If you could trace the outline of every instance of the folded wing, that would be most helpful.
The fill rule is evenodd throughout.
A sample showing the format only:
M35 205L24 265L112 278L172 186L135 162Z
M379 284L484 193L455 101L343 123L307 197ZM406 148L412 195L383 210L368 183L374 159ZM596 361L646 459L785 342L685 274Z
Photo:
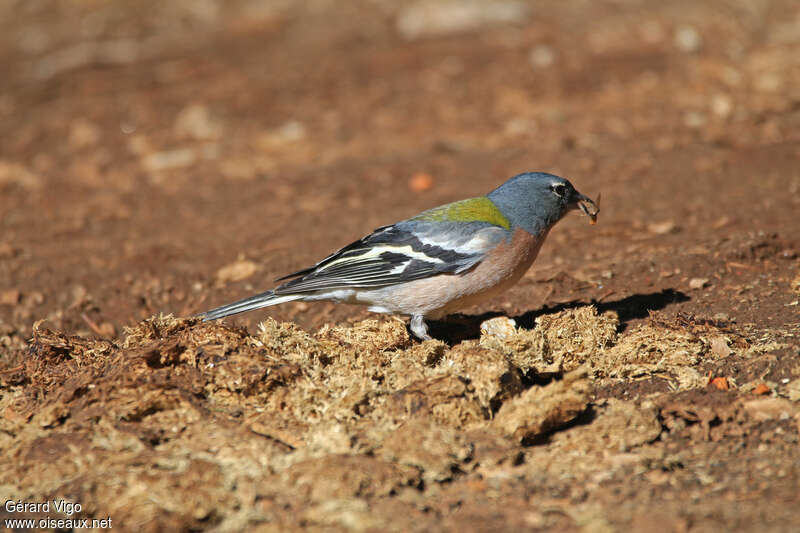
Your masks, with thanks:
M469 270L481 261L492 248L511 234L508 230L487 222L423 222L412 220L380 228L365 237L335 252L312 267L294 273L280 279L295 278L274 289L275 295L290 294L350 288L372 288L410 281L444 273L458 274Z

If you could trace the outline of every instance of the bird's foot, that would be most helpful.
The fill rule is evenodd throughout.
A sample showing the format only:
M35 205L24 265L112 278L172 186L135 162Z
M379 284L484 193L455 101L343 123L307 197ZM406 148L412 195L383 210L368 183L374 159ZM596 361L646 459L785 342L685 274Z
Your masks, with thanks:
M423 341L428 340L432 340L432 338L428 332L427 326L422 315L413 315L410 322L410 329L413 335L419 339Z

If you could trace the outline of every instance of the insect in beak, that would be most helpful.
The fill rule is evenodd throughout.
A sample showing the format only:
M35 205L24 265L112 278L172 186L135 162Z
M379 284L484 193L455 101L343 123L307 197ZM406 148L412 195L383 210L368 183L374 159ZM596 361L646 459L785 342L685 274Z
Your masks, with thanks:
M590 198L577 192L577 198L576 202L577 206L584 214L590 218L590 224L596 224L597 216L600 210L600 205L601 195L598 193L597 202L594 201Z

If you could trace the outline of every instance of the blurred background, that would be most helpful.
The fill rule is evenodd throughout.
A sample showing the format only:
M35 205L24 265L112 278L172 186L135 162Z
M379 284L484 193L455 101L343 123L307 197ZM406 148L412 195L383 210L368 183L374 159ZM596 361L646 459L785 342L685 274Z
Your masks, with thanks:
M475 312L493 309L515 315L572 300L621 301L636 295L689 294L685 309L736 315L741 320L781 321L784 302L766 287L734 292L764 274L729 264L766 259L781 280L795 267L800 157L800 5L796 0L683 1L359 0L342 1L88 0L2 0L0 6L0 329L6 344L22 345L35 319L71 333L117 337L125 326L156 313L193 314L271 287L273 278L306 266L373 229L435 205L486 192L516 173L537 169L566 176L585 194L604 197L597 227L573 214L553 232L535 267L512 294ZM344 306L293 304L271 309L269 315L310 326L367 316L364 310ZM252 326L266 315L258 311L235 320Z
M84 506L81 516L111 519L123 531L361 530L546 531L790 531L800 519L798 441L800 384L800 3L796 0L338 0L0 0L0 451L0 491L29 504L61 496ZM274 278L301 269L376 228L446 202L486 193L520 171L543 170L568 177L582 193L603 199L597 225L573 213L552 231L531 271L512 290L466 314L502 313L530 329L538 316L550 324L506 345L410 343L393 319L306 336L324 324L344 325L371 315L359 307L295 303L225 319L250 329L269 316L301 326L270 326L260 340L224 326L186 327L182 320L141 320L161 313L188 316L270 288ZM513 418L539 428L522 438L499 422L508 404ZM593 369L588 380L557 374L584 359ZM546 370L518 362L536 356Z

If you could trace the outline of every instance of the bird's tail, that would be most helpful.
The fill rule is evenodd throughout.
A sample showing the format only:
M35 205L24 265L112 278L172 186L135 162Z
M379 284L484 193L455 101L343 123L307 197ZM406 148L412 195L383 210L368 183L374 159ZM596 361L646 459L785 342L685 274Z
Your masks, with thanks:
M271 290L266 292L252 296L236 302L213 309L199 315L203 321L213 320L241 313L252 310L270 306L302 298L302 295L297 294L281 295L275 295L274 291Z

